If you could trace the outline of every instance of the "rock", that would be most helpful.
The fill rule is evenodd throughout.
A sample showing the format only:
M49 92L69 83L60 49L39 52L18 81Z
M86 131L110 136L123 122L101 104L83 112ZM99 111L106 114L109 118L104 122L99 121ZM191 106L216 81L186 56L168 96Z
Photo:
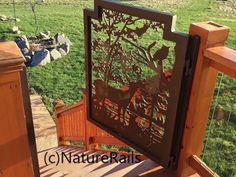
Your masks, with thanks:
M23 34L22 38L25 42L26 45L29 50L30 47L29 42L26 36L24 35Z
M62 34L58 33L53 37L50 36L50 31L46 31L48 32L42 32L37 36L27 36L27 37L24 35L16 39L16 42L26 60L26 65L29 66L46 65L46 64L51 62L51 60L56 60L69 53L70 49L70 45L71 43L69 39Z
M58 48L58 52L59 51L61 55L66 55L66 53L62 48Z
M20 19L19 18L9 17L8 17L4 15L0 15L0 21L8 21L13 20L17 22L20 22Z
M25 48L21 50L24 55L27 55L25 54L29 53L29 49L27 48Z
M34 53L35 52L30 51L29 52L24 54L25 60L26 58L26 63L29 64L31 63Z
M71 41L69 40L70 39L64 36L66 35L58 33L55 35L55 38L56 42L60 45L67 43L67 44L72 45Z
M21 51L25 49L26 47L27 49L27 46L24 40L21 39L23 38L18 38L17 40L16 38L16 43L20 49Z
M43 65L47 65L46 64L51 62L50 56L50 52L46 49L43 49L43 50L35 52L35 53L32 59L31 66Z
M49 37L51 33L52 32L48 31L44 33L47 34Z
M3 21L7 21L7 16L3 15L0 15L0 20Z
M25 50L30 48L28 40L26 37L26 36L23 35L23 36L17 38L15 41L20 49L22 49L20 50L24 53Z
M32 95L33 94L37 94L37 93L34 88L31 87L29 90L30 94Z
M50 39L50 31L46 32L40 32L40 37L44 39Z
M37 40L37 37L35 36L28 36L28 38L27 36L28 40L33 41Z
M64 55L68 54L70 49L70 45L66 43L64 44L63 44L58 47L58 51L63 55Z
M52 60L56 60L62 57L60 52L55 49L54 49L50 52Z
M19 28L17 26L13 26L12 31L13 33L17 33L18 35L19 31Z
M28 66L31 64L32 58L31 56L27 55L23 57L25 57L25 64Z
M40 44L31 43L30 47L31 45L31 50L34 51L39 51L43 50L42 46L40 46Z

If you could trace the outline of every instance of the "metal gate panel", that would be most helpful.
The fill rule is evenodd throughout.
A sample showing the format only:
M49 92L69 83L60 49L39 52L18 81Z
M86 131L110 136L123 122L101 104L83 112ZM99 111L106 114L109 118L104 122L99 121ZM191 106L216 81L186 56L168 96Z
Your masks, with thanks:
M88 119L97 125L136 149L145 155L167 167L173 167L178 155L182 133L183 124L185 116L194 68L198 44L198 38L184 33L175 32L175 16L158 11L104 0L96 0L94 4L94 10L84 9L84 16L85 48L86 70L86 84L88 99Z

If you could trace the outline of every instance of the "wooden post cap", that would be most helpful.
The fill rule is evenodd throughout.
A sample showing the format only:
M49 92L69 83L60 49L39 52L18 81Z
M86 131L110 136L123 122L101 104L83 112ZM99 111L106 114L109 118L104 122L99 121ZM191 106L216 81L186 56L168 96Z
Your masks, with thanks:
M201 41L202 39L206 45L207 43L207 47L211 47L211 45L212 45L216 46L217 44L220 45L224 44L224 43L227 39L229 32L229 27L210 21L207 22L193 23L192 22L190 31L191 35L200 35L201 37Z
M62 107L63 109L65 105L63 101L64 100L55 100L53 103L54 109L56 112L62 109Z
M25 60L20 51L18 47L15 42L0 42L0 72L5 72L3 73L10 72L19 70L23 70L22 69L24 65L24 62Z

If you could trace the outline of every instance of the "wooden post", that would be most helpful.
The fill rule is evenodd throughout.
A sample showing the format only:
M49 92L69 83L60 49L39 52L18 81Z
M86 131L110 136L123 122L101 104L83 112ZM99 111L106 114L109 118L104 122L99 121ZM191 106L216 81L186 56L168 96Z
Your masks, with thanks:
M88 106L87 104L87 100L85 92L83 95L84 114L83 118L84 116L85 128L85 150L94 150L98 148L98 144L93 142L93 137L97 136L96 135L96 130L97 130L96 126L92 124L92 123L88 121L87 106Z
M56 119L55 123L56 122L57 135L58 145L65 145L66 143L66 142L62 140L62 126L61 128L62 124L59 116L59 113L65 106L64 102L61 100L56 100L55 102L54 100L53 106L54 104L55 117L56 115L55 119Z
M196 155L200 157L202 150L208 118L209 111L213 96L214 92L217 75L217 70L209 66L209 61L204 58L204 52L206 48L217 46L223 46L228 36L229 28L212 22L204 22L202 23L194 23L190 25L190 35L197 35L201 37L200 49L198 55L196 68L191 92L187 115L185 125L182 143L182 147L178 163L178 167L177 172L178 176L188 176L195 173L193 169L189 166L189 160L192 155Z
M15 42L0 42L0 122L0 176L4 177L15 176L40 177L38 162L33 121L31 108L28 90L28 87L24 62L25 60Z

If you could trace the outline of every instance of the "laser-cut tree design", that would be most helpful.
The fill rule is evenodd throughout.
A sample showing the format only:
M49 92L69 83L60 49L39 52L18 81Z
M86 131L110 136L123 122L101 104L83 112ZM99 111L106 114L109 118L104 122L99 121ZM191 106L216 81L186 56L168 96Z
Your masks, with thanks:
M101 19L97 21L92 21L92 28L95 33L92 41L93 63L92 63L94 72L93 73L96 96L95 100L102 100L102 106L104 106L104 100L107 98L114 103L123 107L124 108L118 107L118 115L110 113L110 117L114 119L120 118L124 121L126 114L125 110L128 108L133 111L137 111L141 117L147 117L144 119L149 120L149 126L142 129L147 132L149 137L151 137L151 134L161 138L164 134L164 130L162 126L165 122L166 116L166 110L168 103L167 98L169 97L168 88L168 79L163 71L163 60L166 59L169 53L169 47L163 45L159 48L157 41L149 40L150 44L141 44L140 41L146 33L150 30L157 32L159 31L164 32L164 25L159 22L154 22L136 17L108 10L103 10ZM149 76L144 76L143 68L146 67L150 72ZM125 85L129 86L129 90L122 90L113 86L118 87ZM129 123L129 120L125 120L125 125L134 124L134 122ZM139 88L144 89L140 92L141 96L136 93ZM139 115L132 119L138 123ZM154 141L158 142L158 140L154 140L150 138L150 144ZM152 122L154 121L160 124L160 126ZM130 114L128 118L130 120Z
M101 79L107 83L111 80L124 84L130 84L131 81L128 73L132 72L135 77L136 81L141 79L142 72L139 66L141 64L146 66L161 76L163 72L163 68L162 61L167 57L169 48L163 45L161 49L156 49L156 43L158 42L153 42L146 47L144 47L138 44L140 38L150 29L157 31L159 29L163 30L164 26L159 22L154 22L146 20L116 12L107 10L103 10L103 14L101 20L94 22L93 20L92 24L94 31L99 32L104 32L107 38L98 37L92 41L93 51L100 52L100 55L95 56L94 70L98 73ZM137 23L140 27L134 27ZM120 69L124 72L120 73L118 69ZM116 63L118 60L120 63Z

